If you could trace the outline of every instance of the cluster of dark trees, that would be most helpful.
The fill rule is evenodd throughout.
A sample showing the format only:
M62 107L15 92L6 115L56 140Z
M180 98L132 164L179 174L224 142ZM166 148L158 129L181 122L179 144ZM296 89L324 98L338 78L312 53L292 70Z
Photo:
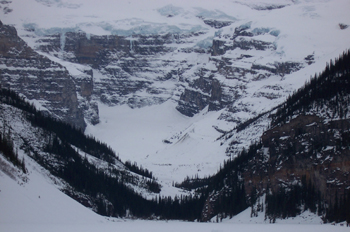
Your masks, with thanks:
M91 197L97 206L97 213L108 216L125 216L127 208L133 208L132 204L137 204L133 202L136 202L141 206L144 199L131 189L126 187L125 183L133 182L132 176L122 173L115 169L104 170L96 167L88 162L87 158L83 158L79 153L72 148L70 144L55 137L52 142L53 143L46 145L45 152L55 155L56 159L60 161L62 165L59 168L55 167L50 167L46 160L37 155L36 160L42 165L51 171L52 174L65 180L69 185L73 187L75 191L80 192ZM140 209L134 205L135 209L132 213L138 216L142 215L142 208Z
M309 210L309 211L317 214L322 217L326 211L325 203L322 197L320 192L311 182L306 180L306 176L302 176L300 184L280 185L277 191L275 192L267 185L266 192L265 202L266 206L266 211L265 215L271 222L275 222L276 218L280 218L284 219L290 217L295 217L303 211Z
M5 157L16 166L21 169L25 174L26 172L25 162L24 159L20 159L16 150L15 150L13 142L11 138L11 130L9 126L5 120L3 122L3 129L1 133L0 131L0 150L4 157ZM13 104L17 104L17 102L22 102L18 95L14 92L8 93L8 95L3 96L2 91L0 88L0 103L4 100L11 101ZM0 110L2 110L1 105L0 106Z
M55 175L67 181L77 191L93 197L99 214L109 216L117 216L122 217L131 215L135 217L142 218L158 217L162 219L171 219L194 220L199 218L202 207L203 198L189 196L172 199L168 197L159 197L152 200L147 200L126 186L127 183L136 183L134 177L125 172L114 169L105 170L97 168L88 162L86 158L82 158L71 146L58 138L55 138L50 145L46 147L46 152L59 155L64 164L58 170L54 171ZM146 181L150 191L160 193L160 186L154 179L150 179Z
M210 212L209 211L210 216L220 215L220 219L228 217L232 218L234 216L246 209L251 205L255 203L255 201L252 197L247 195L245 188L245 182L241 175L247 166L249 160L256 155L257 150L262 147L262 143L253 143L248 150L244 150L234 159L225 161L223 165L215 175L204 178L197 178L199 177L191 178L187 177L181 184L175 184L175 186L184 188L188 190L194 190L198 193L204 196L212 197L214 202Z
M34 107L13 91L6 89L0 89L0 103L11 105L22 110L24 116L31 122L33 126L41 128L46 133L47 139L43 152L50 154L50 158L43 156L39 152L34 149L30 148L30 144L25 145L24 150L28 151L29 155L54 175L64 180L77 192L83 193L93 204L86 203L86 199L80 199L73 193L67 190L66 193L86 205L91 207L95 207L96 212L102 215L119 217L130 216L134 216L140 218L150 218L155 217L163 219L199 220L204 202L206 197L204 195L184 196L177 197L173 199L169 197L160 197L150 200L146 199L127 186L129 184L137 184L138 181L143 181L150 192L160 193L161 187L153 177L151 172L130 162L125 166L130 170L145 177L138 178L128 172L115 169L112 164L120 161L112 149L105 144L98 141L92 137L87 136L81 131L70 125L47 116L40 112ZM0 148L3 154L25 169L23 161L16 159L17 155L14 151L12 143L0 134ZM78 153L84 152L89 155L96 157L110 164L107 169L99 168L89 163L87 158Z
M273 118L273 125L280 123L284 123L290 119L294 114L307 112L312 108L316 109L316 111L321 111L321 108L328 107L333 114L328 116L331 117L348 118L348 107L350 104L350 49L338 57L333 63L332 59L329 64L327 63L325 70L321 73L315 76L301 88L292 95L288 97L285 103L282 107L279 108Z
M290 120L292 116L312 111L320 112L326 108L324 111L330 119L334 118L347 119L349 118L348 108L350 104L350 49L336 59L327 64L325 70L319 74L315 76L301 88L288 98L284 104L277 111L272 120L272 125L282 124ZM283 218L298 214L302 207L323 216L324 220L330 222L337 221L335 222L345 221L350 222L350 191L344 192L339 200L337 192L335 202L327 202L328 196L322 196L311 183L306 183L304 179L301 186L297 186L281 187L279 191L266 196L267 204L267 209L266 214L273 220L277 217ZM337 150L348 149L349 139L349 133L345 130L341 135L340 143L336 147ZM313 141L312 150L307 153L308 155L316 154L318 149L323 146L322 141Z
M136 162L132 163L129 160L125 162L125 166L131 171L138 174L152 179L153 177L153 173L148 170L143 168L141 165L139 168Z
M295 115L307 112L311 109L319 111L327 107L330 118L335 117L344 119L349 117L348 107L350 104L350 50L343 53L335 62L331 61L323 72L315 76L301 88L288 98L286 102L277 108L277 113L272 116L272 125L276 125L286 123ZM282 218L293 217L306 210L322 215L324 220L328 222L350 221L350 213L349 209L350 205L350 190L341 195L341 200L337 197L334 202L329 202L329 196L322 196L319 190L303 177L299 184L285 186L281 185L277 191L273 191L268 185L266 188L265 210L266 218L273 222L277 218ZM206 192L215 192L218 196L215 205L214 214L229 216L235 215L255 203L256 196L244 194L244 180L240 179L242 171L247 170L248 164L258 153L262 146L262 143L252 144L248 150L244 150L234 159L225 162L216 175L202 179L194 178L186 178L183 183L175 185L189 189L196 188L206 188ZM236 131L242 130L258 119L262 114L236 127ZM313 141L312 149L308 154L316 154L316 150L323 146L317 141ZM342 133L342 147L348 147L348 132ZM289 150L288 155L294 153Z
M201 178L197 175L191 177L187 176L181 183L176 182L175 184L173 181L173 186L179 188L184 189L189 191L194 190L198 190L202 188L203 186L207 186L208 185L210 181L210 177L205 177Z
M59 138L63 141L65 141L70 144L77 147L82 150L82 151L107 162L112 163L119 161L119 157L117 157L115 153L110 147L103 143L90 136L85 135L82 131L69 124L63 122L55 119L51 117L46 116L40 112L36 111L30 114L27 114L27 118L33 125L41 128L48 132L50 138L54 137L54 136Z
M350 191L346 190L339 198L337 192L334 202L329 202L329 196L322 195L318 188L310 180L307 180L306 176L302 176L300 182L291 184L280 184L275 191L271 186L267 185L265 189L265 205L259 204L259 210L265 209L265 218L273 224L278 217L284 219L290 217L294 217L307 210L321 216L325 222L340 222L345 221L350 222ZM191 186L198 188L202 182L206 184L205 192L211 193L215 192L219 196L216 200L215 207L213 215L219 215L222 217L231 217L241 212L250 206L252 207L252 216L254 212L253 208L258 198L257 192L253 189L250 194L246 194L244 187L244 179L240 178L242 173L250 168L249 162L253 157L257 155L262 147L262 143L254 143L247 150L243 150L235 159L226 161L216 175L209 177L204 180L198 179L189 179L188 177L184 183L191 183Z
M300 185L280 186L278 191L274 192L268 187L265 200L266 208L265 217L271 222L275 222L276 218L280 218L284 219L290 217L295 217L303 211L308 210L322 217L325 222L337 222L337 223L346 221L350 224L350 191L345 192L339 200L338 194L337 192L334 202L327 202L315 186L312 185L311 182L306 183L305 179L302 179L302 184Z
M330 202L330 206L326 211L326 218L328 222L338 222L336 223L347 221L348 224L350 224L350 191L348 190L349 191L343 193L342 197L338 197L338 193L336 192L334 203Z
M157 204L155 208L154 215L158 216L161 219L174 219L178 220L201 221L201 215L202 211L207 195L205 194L195 194L197 195L182 196L173 198L169 197L160 197L152 201Z
M252 159L256 154L258 150L262 147L262 143L254 143L250 145L249 149L241 151L235 159L225 161L223 166L220 169L217 174L210 178L210 183L208 186L208 191L222 191L216 205L217 214L221 215L221 217L225 217L229 216L230 218L236 215L255 203L256 197L248 196L245 189L245 181L242 177L242 174L245 170L250 159Z
M37 110L34 105L27 102L15 92L9 89L2 88L0 91L0 102L10 105L22 110L26 117L32 124L33 126L42 128L47 132L50 137L59 137L60 139L77 147L83 151L100 159L104 160L108 162L114 162L117 160L119 160L115 153L110 147L103 143L90 136L85 135L84 132L67 123L60 121L49 116L42 112Z
M23 173L27 173L26 168L24 158L20 159L17 152L14 148L13 141L11 140L10 131L8 131L8 134L0 132L0 151L3 156L17 167L21 169ZM5 129L5 125L3 125L4 127Z

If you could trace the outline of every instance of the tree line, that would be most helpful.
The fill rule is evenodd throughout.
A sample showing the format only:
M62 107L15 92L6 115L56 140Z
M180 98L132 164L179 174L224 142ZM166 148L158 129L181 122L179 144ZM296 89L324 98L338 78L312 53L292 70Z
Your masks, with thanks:
M316 110L316 112L320 112L323 108L328 107L333 114L327 116L330 117L348 118L348 107L350 103L350 49L341 55L333 63L332 59L326 66L325 70L319 74L315 74L305 85L288 97L285 103L277 111L275 115L273 115L272 125L276 125L280 123L284 123L290 119L294 114L307 112L312 108Z
M22 172L25 173L27 172L24 158L20 159L18 156L18 152L16 151L15 151L13 142L10 135L10 129L7 133L7 134L4 135L4 133L0 132L0 151L4 157L8 160L14 165L20 169L21 169ZM3 125L4 127L5 129L5 125Z
M314 114L323 110L321 109L328 108L328 118L348 119L349 115L348 108L350 104L350 49L341 55L333 63L332 59L326 66L325 70L319 74L317 74L301 88L288 97L285 103L281 105L277 108L276 113L272 115L272 126L281 125L289 121L294 115L306 113L313 109ZM336 193L336 197L333 202L329 202L329 196L322 196L316 185L315 186L303 176L298 184L281 185L274 192L270 186L266 186L265 213L266 218L273 222L278 218L294 217L307 209L321 216L325 222L338 222L347 220L350 224L350 191L348 190L342 194ZM215 175L203 179L193 178L186 178L183 183L176 185L190 189L198 189L205 188L207 192L212 192L211 196L217 195L215 206L213 211L213 215L231 216L242 211L255 203L256 196L253 189L250 194L245 194L244 181L249 181L243 179L241 174L245 171L249 171L249 162L258 155L262 146L261 142L251 144L248 150L244 149L232 160L225 161L224 165L220 169ZM323 146L319 141L313 141L311 148L315 149L304 155L316 154L318 149ZM236 127L237 132L243 129L256 120L256 117ZM343 139L337 149L348 149L347 139ZM296 151L292 147L288 147L284 155L294 155ZM345 131L341 136L348 136Z
M42 151L38 151L29 147L31 144L24 144L29 148L25 148L30 156L55 176L62 179L77 192L79 192L88 197L92 202L94 210L101 215L120 217L131 216L139 218L151 218L191 220L200 220L203 203L205 199L204 195L195 195L175 197L176 198L158 196L151 200L146 199L127 185L136 185L141 181L145 183L145 188L154 193L160 193L161 187L158 182L154 179L151 172L130 162L126 166L129 170L147 178L139 178L125 171L114 168L113 164L120 161L111 148L92 137L87 136L81 131L68 124L52 118L35 109L34 104L30 104L12 90L6 89L0 89L0 102L21 109L24 115L34 127L42 128L47 138L43 143L44 147ZM0 133L0 148L4 155L20 166L23 165L14 151L13 144L7 138ZM99 168L90 163L87 158L80 154L81 151L103 160L109 164L107 169ZM42 155L41 152L50 154L49 159ZM68 190L64 192L70 194Z

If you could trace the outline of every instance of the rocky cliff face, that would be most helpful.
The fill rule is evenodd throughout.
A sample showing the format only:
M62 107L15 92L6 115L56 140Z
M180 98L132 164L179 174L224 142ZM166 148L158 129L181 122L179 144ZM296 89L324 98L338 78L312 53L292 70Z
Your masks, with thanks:
M39 103L44 109L48 113L61 120L63 120L79 128L84 129L85 125L82 109L79 108L79 103L77 95L77 90L74 82L66 68L59 64L52 61L44 56L40 55L27 45L23 40L19 38L14 27L4 25L0 23L0 41L1 47L0 51L1 81L2 88L9 88L22 94L28 99ZM85 84L81 83L83 92ZM85 94L89 95L87 91Z
M180 99L178 103L177 110L185 115L189 116L193 116L198 113L202 110L207 106L209 111L214 111L222 109L227 104L222 97L222 87L220 83L217 79L213 78L213 75L208 77L202 76L199 78L194 80L193 83L189 83L190 88L186 88L182 94L181 93Z
M127 104L131 107L140 107L152 104L159 104L170 98L176 86L176 81L178 78L178 68L174 69L178 62L160 58L165 54L176 49L167 45L175 40L173 35L169 34L162 36L148 36L136 35L132 37L126 37L113 35L109 36L89 36L84 33L75 33L71 32L63 35L58 34L45 37L37 42L41 45L37 48L43 52L48 53L61 58L67 61L84 65L91 71L94 81L92 93L94 99L100 100L104 103L110 105L123 104ZM170 90L168 86L170 83Z
M257 58L254 54L270 54L277 51L276 42L280 31L274 29L253 27L251 22L239 25L233 26L234 21L221 21L200 17L205 24L215 29L220 29L213 38L207 38L205 29L194 32L167 33L158 35L134 34L126 36L110 35L98 36L79 31L62 32L54 34L47 34L38 38L35 43L36 49L44 53L57 58L72 65L82 65L81 72L78 76L69 71L75 82L79 96L86 98L87 92L92 93L87 103L80 103L84 111L85 118L93 124L98 122L98 110L96 101L100 101L108 105L128 104L132 108L162 103L171 98L178 102L177 110L183 114L191 117L207 107L209 111L225 109L219 118L236 123L241 122L262 112L252 101L252 98L269 102L272 106L281 101L290 90L281 83L270 83L269 79L279 78L283 81L285 76L297 71L314 62L312 54L306 58L301 57L299 61L285 61L281 62L278 55L267 62L256 62ZM28 33L36 33L34 28L27 27ZM226 30L220 30L228 27L232 29L230 33ZM261 85L259 89L250 90L257 85Z
M209 110L215 110L226 109L220 118L239 123L243 121L239 114L243 112L250 112L251 117L262 112L250 109L251 102L247 98L252 94L254 98L258 98L267 99L272 102L279 101L287 90L279 83L272 85L262 85L260 89L255 90L251 93L250 87L273 78L279 77L283 80L285 76L297 71L313 63L314 59L312 54L297 61L288 61L282 62L277 60L272 62L262 63L255 62L258 58L252 54L267 54L276 52L276 46L275 41L280 32L267 28L252 28L251 22L235 27L233 34L220 32L214 37L210 51L209 63L216 67L210 69L202 68L196 74L199 78L194 81L188 81L188 86L181 95L177 109L185 115L192 116L207 106ZM208 84L202 84L205 78L207 83L215 83L212 87L208 89Z

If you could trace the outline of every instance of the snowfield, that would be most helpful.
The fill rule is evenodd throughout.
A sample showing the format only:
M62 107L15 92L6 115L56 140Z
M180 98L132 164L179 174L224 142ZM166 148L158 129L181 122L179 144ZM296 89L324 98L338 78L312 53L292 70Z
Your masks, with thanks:
M217 123L216 119L220 114L220 112L212 112L199 114L192 118L187 117L178 112L173 101L170 100L160 105L155 105L136 109L132 109L125 105L113 107L109 107L102 104L99 105L101 123L94 126L89 125L85 133L91 134L110 145L116 152L122 161L134 161L153 172L156 177L168 184L173 181L178 182L183 181L186 176L192 176L196 173L201 176L207 176L216 172L222 162L225 158L225 147L220 145L220 143L215 141L221 134L211 126Z

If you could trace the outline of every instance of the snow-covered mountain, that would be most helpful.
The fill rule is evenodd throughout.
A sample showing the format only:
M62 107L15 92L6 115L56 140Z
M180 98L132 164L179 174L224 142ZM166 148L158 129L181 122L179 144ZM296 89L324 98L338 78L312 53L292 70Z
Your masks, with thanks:
M5 79L6 73L29 69L12 63L3 63L2 85L14 88L40 107L69 122L75 117L79 127L84 128L83 117L88 126L86 132L91 133L107 143L125 160L135 161L156 172L157 177L165 176L170 180L180 181L187 175L194 176L197 172L201 176L214 173L218 168L220 163L228 157L225 153L226 146L214 141L224 132L247 120L280 104L290 94L305 83L313 74L322 70L326 62L348 48L349 28L350 20L346 10L350 4L346 1L250 1L154 1L150 2L130 1L101 1L97 4L93 1L72 0L68 1L5 1L1 3L1 19L3 23L15 26L19 36L36 52L69 72L67 80L75 83L76 97L76 106L52 96L52 91L41 95L33 95L34 90L17 86L10 79ZM247 136L236 138L240 148L249 145L261 132L253 131ZM18 73L18 78L33 81L32 75ZM63 106L57 106L57 101L63 101ZM68 117L59 112L69 112ZM62 86L57 80L55 85ZM68 98L64 93L62 99Z
M14 0L0 2L0 43L1 87L8 87L20 93L38 108L81 129L109 145L123 162L129 160L152 171L164 186L163 195L173 195L179 192L169 186L174 182L180 182L187 176L206 176L214 174L224 161L236 157L242 149L259 139L270 123L267 112L284 102L287 97L303 85L316 73L321 72L329 61L349 48L350 29L349 2L345 0L300 0L198 1L186 1L156 0L149 1L125 0L118 1L102 0L98 2L89 0ZM257 118L256 123L245 130L232 130L252 118Z

